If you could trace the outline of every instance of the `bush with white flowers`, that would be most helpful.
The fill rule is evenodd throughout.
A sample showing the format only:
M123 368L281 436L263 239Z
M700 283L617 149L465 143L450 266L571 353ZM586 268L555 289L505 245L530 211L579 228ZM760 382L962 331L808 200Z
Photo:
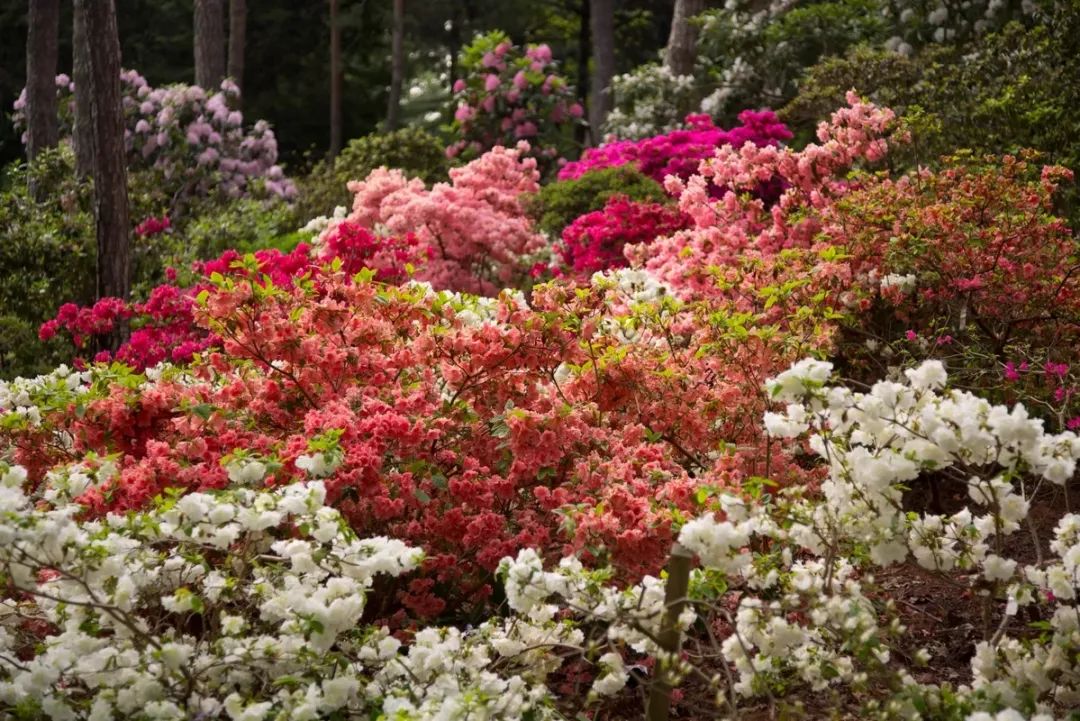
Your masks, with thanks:
M339 454L333 432L312 438L303 465L311 480L273 488L260 487L271 462L238 450L224 464L234 484L227 490L161 495L150 510L87 519L71 499L117 473L110 459L88 458L52 470L38 489L28 489L25 468L0 462L0 706L22 719L320 719L341 715L401 719L558 719L562 702L554 686L570 659L586 664L592 679L579 702L588 705L624 693L632 665L656 659L677 683L692 679L711 688L725 718L752 704L806 691L854 694L877 688L865 706L880 718L928 718L928 707L973 721L1054 718L1080 702L1080 515L1067 513L1058 522L1047 556L1032 564L1011 556L1003 540L1025 526L1032 497L1042 483L1063 484L1075 475L1080 439L1073 432L1050 434L1020 406L1008 408L948 387L945 368L932 360L861 392L833 384L830 363L805 359L766 383L766 389L781 408L764 419L771 435L803 443L823 464L820 493L795 488L772 495L719 491L708 514L684 521L677 541L697 559L685 608L675 622L694 652L671 655L660 642L666 609L664 580L649 575L632 586L617 584L613 571L566 557L553 567L532 548L504 559L497 573L505 588L506 614L473 627L425 626L407 638L366 622L364 611L383 578L407 576L424 562L424 553L392 538L358 538L336 510L326 506L324 481ZM926 651L897 654L905 629L895 605L874 582L873 569L909 560L986 593L992 624L972 652L970 684L953 689L915 680L915 668L934 660ZM953 513L917 513L904 509L904 489L921 478L964 487L972 506ZM67 372L1 386L5 407L27 408L35 384L76 393L93 375ZM1023 606L1039 607L1047 621L1033 634L1014 620ZM632 277L602 280L635 293Z

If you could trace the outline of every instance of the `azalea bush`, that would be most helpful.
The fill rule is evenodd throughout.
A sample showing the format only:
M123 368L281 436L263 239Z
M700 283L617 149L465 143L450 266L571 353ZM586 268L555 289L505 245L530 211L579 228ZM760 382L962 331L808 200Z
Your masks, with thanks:
M894 181L885 180L854 191L831 211L822 231L828 236L843 236L851 267L872 268L865 294L858 302L868 308L861 314L844 353L852 373L859 367L869 376L880 375L885 365L937 356L947 359L955 382L1005 400L1022 400L1061 430L1077 416L1072 348L1080 325L1080 283L1075 276L1080 263L1073 234L1063 220L1053 215L1055 198L1062 184L1071 185L1072 172L1058 166L1040 166L1027 159L1007 156L1000 160L953 158L942 171L919 170ZM1031 367L1040 369L1038 384L1019 383L1021 372Z
M806 700L873 718L1053 719L1077 705L1076 517L1067 509L1080 443L1072 428L1077 251L1052 202L1068 172L1024 157L947 159L941 167L891 176L883 162L910 138L893 113L851 94L804 149L751 143L716 145L689 173L665 178L672 206L614 198L569 225L584 259L613 264L617 242L630 266L527 287L526 274L545 243L527 210L539 173L525 148L496 148L433 186L386 168L352 184L353 210L313 221L311 245L223 256L159 289L142 308L103 299L94 309L69 308L45 330L86 335L161 307L198 348L162 341L159 354L0 383L0 585L12 611L1 618L0 699L26 716L275 719L333 716L545 718L608 713L639 701L627 684L668 680L688 693L672 701L683 715L814 714ZM928 577L950 593L976 632L939 648L907 633L913 618L903 589ZM692 569L684 598L669 608L662 570L672 557ZM971 657L954 686L942 681L937 665Z
M602 209L579 216L562 231L560 251L562 266L570 274L589 275L595 272L629 265L623 251L626 245L647 244L657 238L670 235L690 225L690 218L679 211L661 204L634 202L624 196L616 196L609 199Z
M334 268L351 274L366 270L380 282L401 282L407 279L406 267L425 262L427 257L414 236L399 239L378 237L354 223L344 221L324 236L318 248L301 242L287 253L275 248L259 250L243 256L231 248L213 260L195 263L182 282L175 268L167 272L169 281L152 289L145 302L128 302L107 296L84 308L70 302L61 306L56 317L42 324L39 331L40 340L48 341L62 331L71 339L77 351L91 350L116 331L121 323L131 327L131 333L115 353L103 349L92 357L97 361L119 360L139 370L165 362L188 363L194 354L219 345L220 337L195 324L194 313L198 298L211 287L215 277L233 276L262 279L271 284L285 286L322 274L325 264L334 261ZM76 357L75 364L81 367L87 361L84 357Z
M364 179L351 181L348 187L355 197L347 219L377 233L385 230L397 235L414 234L429 252L430 260L417 278L429 281L437 287L493 295L501 288L513 286L525 276L533 264L529 259L546 248L544 240L525 211L525 196L539 190L539 173L536 159L530 156L530 145L523 141L509 149L498 145L472 162L450 171L449 182L434 183L429 189L420 178L410 178L398 169L377 168ZM341 220L329 219L330 230Z
M583 108L576 101L573 89L559 73L550 48L546 44L530 45L523 49L512 44L506 35L496 31L478 37L463 50L459 64L463 76L453 86L454 120L449 132L455 138L446 150L448 157L471 159L497 145L511 146L522 140L529 141L531 155L539 160L543 169L552 168L569 139L566 131L583 116Z

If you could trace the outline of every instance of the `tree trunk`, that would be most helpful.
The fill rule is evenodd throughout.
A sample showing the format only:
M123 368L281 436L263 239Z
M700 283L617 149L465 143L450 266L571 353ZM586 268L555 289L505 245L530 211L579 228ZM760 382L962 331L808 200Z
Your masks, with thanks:
M589 113L589 120L594 143L599 143L604 122L613 105L613 97L611 87L615 64L614 39L614 0L591 0L590 16L593 56L593 72Z
M91 98L90 48L85 25L85 16L83 12L73 12L73 80L75 84L74 144L76 165L76 176L81 179L92 177L94 158L93 139L94 135L92 115Z
M208 91L218 90L226 72L224 13L224 0L194 0L194 52L196 84Z
M228 65L227 70L228 75L241 90L242 99L246 39L246 25L247 17L246 0L230 0L229 9Z
M41 150L57 146L58 140L57 94L55 81L58 57L59 0L29 0L28 31L26 50L26 100L27 140L26 149L28 159L33 160Z
M404 30L405 0L393 0L392 54L391 61L391 83L388 101L387 124L387 130L392 131L397 129L400 121L400 102L404 77L405 56L404 51Z
M339 0L329 0L330 6L330 135L329 158L335 158L342 149L343 140L342 126L343 122L342 109L343 73L341 51L341 32L339 20Z
M676 0L670 32L666 50L666 64L675 75L692 75L696 59L697 28L689 21L704 11L705 7L705 0Z
M94 202L97 243L97 297L117 297L126 299L130 292L130 224L127 191L127 175L124 144L124 124L120 85L121 59L114 0L75 0L76 12L83 13L87 37L95 39L89 44L91 105L94 142ZM118 332L109 344L115 348L119 343L121 336Z
M582 107L586 107L588 103L590 44L590 0L579 0L579 21L577 71L577 97ZM588 128L581 124L575 124L575 141L581 145L585 145L588 138Z

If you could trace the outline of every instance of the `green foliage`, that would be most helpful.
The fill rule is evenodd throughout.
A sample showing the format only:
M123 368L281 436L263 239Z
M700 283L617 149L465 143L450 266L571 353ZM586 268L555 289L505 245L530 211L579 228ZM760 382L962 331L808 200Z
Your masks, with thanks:
M538 227L552 238L559 238L563 229L579 216L603 208L609 198L616 195L624 195L635 201L663 203L671 200L660 185L630 165L587 172L578 179L557 182L546 185L529 201L529 211L537 221Z
M334 161L323 160L316 164L309 175L298 183L299 191L297 214L300 219L306 220L331 213L336 206L351 207L351 197L345 185L351 180L362 180L374 169L384 166L403 170L407 175L420 177L429 184L447 179L448 164L442 142L432 134L416 128L405 128L389 133L375 133L350 141Z
M94 272L96 252L89 186L73 181L73 154L68 146L43 152L32 165L17 162L6 169L0 192L0 376L29 375L47 371L65 359L59 348L42 348L37 340L37 327L52 315L60 304L69 300L87 302L93 299L95 280ZM28 182L38 189L40 200L32 197L28 189Z
M73 154L68 144L42 153L33 164L15 163L5 169L0 186L0 377L27 376L43 373L70 359L70 351L60 339L43 344L37 338L38 328L66 302L89 306L95 299L96 245L92 201L92 183L75 179ZM186 215L176 218L170 231L144 238L132 233L132 298L145 298L151 288L163 281L165 268L172 265L182 273L189 272L193 261L215 257L231 247L243 253L270 246L289 251L300 239L296 210L281 200L205 201L190 207ZM133 227L148 216L161 216L163 206L150 173L133 173L129 178L129 200ZM32 185L38 192L36 200L29 190Z
M965 148L978 155L1016 153L1027 147L1042 152L1045 161L1080 169L1080 117L1075 110L1080 104L1080 86L1075 79L1075 58L1080 51L1080 1L1061 4L1050 22L1029 28L1015 22L983 38L977 48L931 46L912 58L866 48L856 48L842 57L827 60L810 69L797 97L782 111L783 119L806 136L815 123L836 108L849 88L900 113L913 133L913 143L896 154L895 159L905 165L933 163L939 156Z
M889 34L877 0L830 0L823 2L800 3L772 17L758 18L751 3L739 2L733 10L723 9L706 14L699 42L700 60L705 72L705 85L717 91L705 101L703 109L722 119L732 117L744 108L778 107L795 95L798 82L805 69L826 57L842 54L854 44L883 42Z
M862 98L893 109L899 113L917 102L918 94L916 88L923 75L923 66L920 61L905 55L861 44L842 56L826 58L808 70L796 96L779 112L781 119L794 131L796 141L802 144L815 139L816 125L845 103L845 95L848 90L855 90ZM938 49L925 52L926 59L943 52Z
M146 271L138 275L133 288L133 298L146 297L151 289L162 281L164 268L171 266L179 272L181 285L196 281L192 266L195 261L216 258L229 249L236 250L241 256L263 249L277 249L287 253L307 236L297 231L301 223L294 207L278 199L243 199L201 207L198 215L187 219L168 233L143 240L135 239L149 258Z

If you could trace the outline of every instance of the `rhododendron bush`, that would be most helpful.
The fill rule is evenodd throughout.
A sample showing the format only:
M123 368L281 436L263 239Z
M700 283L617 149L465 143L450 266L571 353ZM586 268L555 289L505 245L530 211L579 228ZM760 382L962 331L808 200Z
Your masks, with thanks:
M278 151L274 133L265 121L258 121L249 129L244 128L242 112L234 108L240 92L235 84L227 80L222 83L220 91L209 92L197 86L175 85L155 89L135 70L126 70L121 73L121 90L125 121L125 141L129 170L148 170L154 173L163 202L171 208L180 207L190 199L219 193L228 198L244 197L259 187L261 192L288 199L295 195L295 188L277 163ZM56 77L60 133L69 138L74 131L74 83L67 74ZM15 104L17 126L24 124L25 90Z
M451 129L455 139L447 149L448 157L473 158L498 145L512 145L524 139L530 143L529 151L547 167L552 166L566 140L564 131L583 116L583 108L576 101L573 89L559 73L550 47L546 44L530 45L523 49L512 44L504 33L494 32L479 36L463 50L460 65L464 75L453 85L454 119Z
M315 240L289 253L225 254L134 307L106 300L93 309L68 308L44 331L97 335L123 317L137 327L119 360L0 384L0 663L0 704L49 718L556 718L608 714L636 700L628 681L670 681L686 690L677 712L733 718L805 708L807 698L874 718L1053 719L1080 703L1076 562L1080 524L1066 504L1080 454L1072 413L1077 256L1068 228L1053 216L1053 192L1065 173L1021 158L949 164L896 178L877 168L892 146L905 140L891 112L852 97L802 150L752 142L715 146L696 169L665 179L677 207L615 199L567 227L566 263L575 276L517 291L546 244L521 205L539 183L534 159L500 146L431 187L388 168L352 184L354 209L312 222ZM945 649L907 633L912 617L897 586L881 581L898 566L955 592L976 633ZM680 558L694 567L684 598L664 598ZM925 669L956 656L965 664L956 685ZM1045 500L1053 490L1065 495L1064 512ZM141 351L145 328L164 334ZM671 652L670 634L685 638L683 653Z

